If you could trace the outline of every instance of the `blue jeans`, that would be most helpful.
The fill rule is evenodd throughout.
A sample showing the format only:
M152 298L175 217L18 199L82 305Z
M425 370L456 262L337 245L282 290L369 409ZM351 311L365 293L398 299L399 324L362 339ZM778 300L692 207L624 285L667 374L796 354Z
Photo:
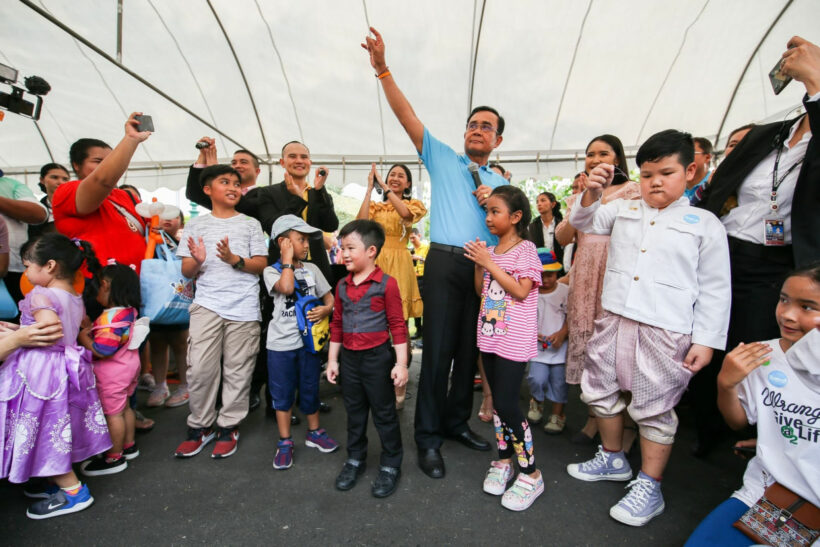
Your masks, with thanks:
M318 355L309 353L304 347L296 350L284 351L278 351L268 350L268 371L269 377L268 386L273 402L273 409L281 411L289 411L294 403L296 389L299 388L299 408L306 415L314 414L319 408L319 381L321 370L321 364Z
M556 403L567 403L568 397L568 386L566 381L565 364L547 364L530 360L529 367L529 373L527 378L531 394L534 399L542 403L546 399Z
M745 547L755 544L750 538L731 525L750 508L745 503L735 498L729 498L717 507L703 519L686 542L685 547L717 546L724 547Z

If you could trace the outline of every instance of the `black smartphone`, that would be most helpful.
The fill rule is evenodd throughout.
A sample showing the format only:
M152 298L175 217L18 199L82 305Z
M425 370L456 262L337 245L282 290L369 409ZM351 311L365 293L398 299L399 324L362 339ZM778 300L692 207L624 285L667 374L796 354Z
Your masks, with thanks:
M732 448L734 452L735 451L745 455L754 456L756 453L756 447L749 447L733 446Z
M779 60L769 73L769 78L775 95L778 95L792 80L792 78L783 74L780 69L782 60Z
M155 131L151 115L136 115L135 118L139 124L137 128L139 132L148 131L153 132Z

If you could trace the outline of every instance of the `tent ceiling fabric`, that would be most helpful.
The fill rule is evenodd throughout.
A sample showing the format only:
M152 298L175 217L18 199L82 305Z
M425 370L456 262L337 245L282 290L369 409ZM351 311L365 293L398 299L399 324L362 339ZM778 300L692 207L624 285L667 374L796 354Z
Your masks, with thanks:
M317 162L328 162L338 174L344 157L344 182L363 182L367 161L403 157L415 162L414 149L383 98L360 44L369 20L385 36L388 64L419 117L437 137L459 149L470 95L472 50L481 24L473 82L473 104L495 105L506 118L507 128L497 157L510 163L516 178L571 174L581 165L573 159L593 136L604 132L618 135L629 149L657 130L673 127L714 138L737 84L741 82L727 117L721 143L730 129L751 121L778 119L800 103L804 88L796 82L774 97L766 76L793 34L820 43L820 2L813 0L621 0L452 0L383 1L339 0L131 0L122 4L122 64L228 136L218 138L219 156L226 158L240 145L275 161L284 142L304 138ZM186 165L196 158L195 140L215 132L77 40L22 1L0 2L0 62L19 69L21 76L40 75L51 84L38 130L33 121L8 113L0 124L0 167L8 173L32 172L51 160L66 163L70 143L83 136L117 143L127 114L137 109L153 116L157 132L136 152L128 180L146 189L184 186ZM32 0L37 6L115 59L117 55L117 0ZM788 6L743 74L746 63L783 8ZM217 19L221 21L247 79L247 88ZM250 96L256 103L264 137L255 116ZM276 165L270 177L278 181L282 171ZM568 160L546 164L547 158Z

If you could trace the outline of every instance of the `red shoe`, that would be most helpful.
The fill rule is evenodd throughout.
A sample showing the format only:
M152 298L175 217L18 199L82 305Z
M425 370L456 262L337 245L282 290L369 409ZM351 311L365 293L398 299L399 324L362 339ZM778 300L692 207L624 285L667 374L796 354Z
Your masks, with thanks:
M237 449L239 434L238 428L231 429L227 428L220 428L218 438L213 451L210 457L217 459L229 457L235 453Z
M188 427L188 439L179 445L175 452L175 456L180 458L191 457L199 453L207 444L213 440L215 435L212 429L208 428L192 428Z

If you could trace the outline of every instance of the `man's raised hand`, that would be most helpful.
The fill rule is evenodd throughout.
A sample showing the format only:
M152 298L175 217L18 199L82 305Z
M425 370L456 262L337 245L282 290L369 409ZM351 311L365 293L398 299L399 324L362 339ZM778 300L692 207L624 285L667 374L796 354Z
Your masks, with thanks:
M365 41L361 45L369 54L372 67L376 70L377 74L383 73L387 68L385 57L385 45L381 35L375 28L370 27L370 31L374 37L366 36Z

